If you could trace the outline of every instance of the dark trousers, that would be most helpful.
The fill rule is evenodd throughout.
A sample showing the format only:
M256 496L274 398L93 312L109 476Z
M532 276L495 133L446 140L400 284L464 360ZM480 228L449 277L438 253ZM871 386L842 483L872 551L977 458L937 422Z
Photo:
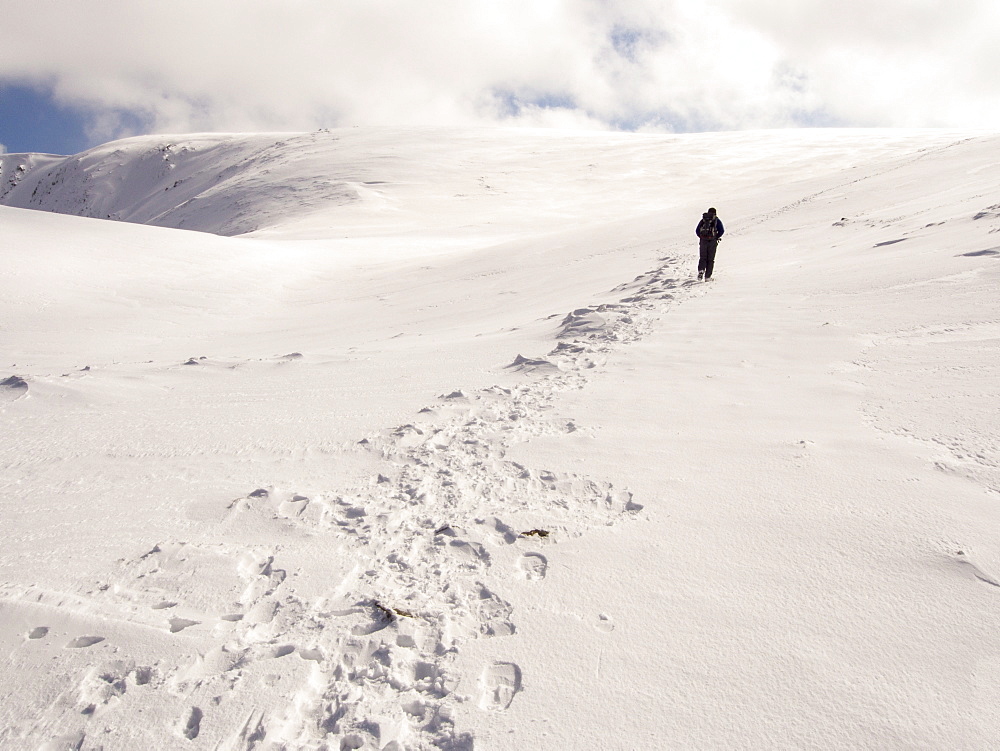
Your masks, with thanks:
M718 245L718 239L700 238L700 252L698 268L699 273L703 272L706 278L711 277L713 272L715 259Z

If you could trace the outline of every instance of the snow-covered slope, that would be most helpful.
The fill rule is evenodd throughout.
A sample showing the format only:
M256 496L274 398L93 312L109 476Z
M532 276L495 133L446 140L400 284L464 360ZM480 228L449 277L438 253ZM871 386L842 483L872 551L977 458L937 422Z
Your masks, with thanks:
M2 175L9 175L2 199L7 205L69 214L199 230L230 235L251 231L270 211L293 208L292 215L303 212L314 200L337 206L359 198L350 174L310 175L308 165L303 175L301 162L309 157L293 137L291 145L276 136L221 137L212 135L167 139L134 138L110 144L64 159L49 158L37 165L20 155L3 155ZM288 176L288 166L298 170L291 180ZM271 176L274 165L283 170Z
M997 136L930 132L796 132L669 137L538 132L351 130L330 133L129 139L73 157L3 155L5 272L0 279L0 519L0 748L162 749L989 748L1000 742L1000 639L994 625L1000 581L1000 438L996 418L1000 222ZM727 223L714 282L694 281L694 223L710 203Z
M139 137L111 143L71 157L0 154L0 202L9 206L230 235L278 229L286 236L328 239L347 224L353 237L391 232L464 234L463 243L483 234L483 225L498 224L517 234L564 228L567 222L603 222L669 209L698 196L738 195L755 186L763 170L785 182L860 165L869 157L902 155L955 140L953 134L900 135L873 140L863 132L842 131L834 138L821 131L758 133L753 150L746 150L742 137L725 135L673 137L520 130L494 131L487 138L479 130L388 130L353 129L302 134L228 135L209 134L165 137ZM497 227L488 236L503 238Z

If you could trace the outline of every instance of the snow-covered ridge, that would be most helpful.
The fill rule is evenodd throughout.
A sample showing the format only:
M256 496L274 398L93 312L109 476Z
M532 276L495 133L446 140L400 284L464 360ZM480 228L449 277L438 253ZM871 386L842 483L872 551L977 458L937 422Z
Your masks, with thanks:
M276 203L282 203L286 214L296 212L275 197L290 197L304 211L309 201L321 200L328 205L340 205L359 198L351 186L356 176L343 174L305 184L306 177L296 167L296 145L277 136L257 135L252 136L198 135L177 138L141 137L114 142L65 158L10 154L0 156L0 173L3 187L0 199L7 205L89 217L204 231L224 235L238 235L257 229Z

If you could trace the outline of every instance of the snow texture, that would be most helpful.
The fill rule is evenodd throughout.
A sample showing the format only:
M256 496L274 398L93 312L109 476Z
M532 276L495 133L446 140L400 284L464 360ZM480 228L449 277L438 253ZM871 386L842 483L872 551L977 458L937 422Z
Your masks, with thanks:
M319 749L988 748L1000 745L1000 535L1000 437L996 409L1000 235L998 135L933 131L812 131L660 136L539 131L355 129L305 134L142 136L70 156L0 154L0 209L7 251L0 286L0 519L0 747L56 749ZM728 227L711 285L696 281L696 219L713 204Z

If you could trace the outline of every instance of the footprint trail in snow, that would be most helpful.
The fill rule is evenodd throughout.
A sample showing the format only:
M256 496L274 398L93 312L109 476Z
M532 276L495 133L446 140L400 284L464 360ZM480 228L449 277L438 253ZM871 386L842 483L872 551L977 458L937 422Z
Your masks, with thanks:
M40 621L25 639L39 644L59 637L69 652L105 649L47 709L35 726L18 730L20 739L56 741L67 737L85 749L120 712L169 711L176 720L168 733L191 748L248 749L280 748L473 749L474 738L451 720L454 703L473 701L486 712L506 711L522 688L522 667L502 660L484 666L480 675L459 676L455 659L468 639L501 639L517 632L517 614L508 599L512 586L544 587L556 540L631 518L643 508L628 490L594 478L526 466L506 459L509 448L534 437L565 435L579 429L575 422L552 415L558 393L582 388L611 353L648 333L669 302L692 285L678 278L679 261L665 258L661 267L613 290L619 301L574 309L558 323L555 346L544 356L518 356L510 366L523 374L516 386L447 392L405 424L360 439L357 450L373 453L383 467L367 486L309 492L267 486L228 502L222 523L189 540L163 540L135 559L121 561L113 575L85 597L29 590L0 592L0 602L30 603L42 613L73 612L80 619L79 634L56 632ZM124 656L113 651L115 629L141 628L151 635L149 654ZM116 625L103 635L84 631L85 616L108 620ZM612 630L610 618L603 616L597 627Z

